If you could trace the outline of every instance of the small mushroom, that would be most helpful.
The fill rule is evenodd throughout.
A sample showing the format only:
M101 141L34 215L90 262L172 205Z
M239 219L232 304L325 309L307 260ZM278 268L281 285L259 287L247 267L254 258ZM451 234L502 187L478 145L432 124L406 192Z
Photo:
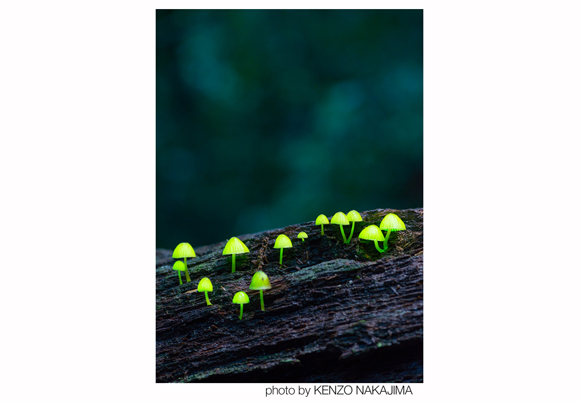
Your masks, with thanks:
M405 224L397 215L393 213L388 213L383 219L380 224L380 230L385 230L388 232L385 236L384 244L383 246L385 250L389 247L387 244L391 231L401 231L406 230Z
M185 264L180 260L179 260L175 262L173 266L173 270L177 270L178 272L180 284L181 286L182 284L181 272L186 270Z
M378 245L378 241L384 241L384 236L379 228L375 225L371 225L364 228L359 235L360 240L361 239L374 241L375 246L378 251L382 253L387 250L381 249Z
M336 224L340 225L340 229L343 237L344 243L348 243L348 242L343 229L343 225L349 225L350 223L346 215L342 212L338 212L332 217L331 222L332 224Z
M328 218L323 214L320 214L317 218L315 224L321 226L321 235L324 235L324 224L329 224Z
M304 232L300 232L297 236L297 238L302 239L303 242L305 238L308 238L308 235Z
M236 254L248 253L250 251L245 244L240 240L236 237L232 237L227 243L224 248L222 255L227 255L232 254L232 273L236 272L235 271L235 258Z
M204 292L207 304L208 305L212 305L212 304L209 299L208 294L207 292L211 292L213 291L213 287L211 282L209 278L205 277L200 280L200 281L198 285L198 292Z
M242 319L243 311L243 305L249 303L249 298L248 296L245 292L241 291L235 294L233 298L233 303L235 304L239 304L240 306L240 320Z
M268 276L264 272L260 270L255 273L252 278L251 285L250 283L249 289L254 290L259 290L260 294L261 310L264 311L263 290L267 289L271 289L271 285Z
M362 220L362 218L360 214L355 210L351 210L347 215L347 219L351 222L352 222L352 226L350 235L346 242L346 243L350 243L351 240L353 235L355 226L355 222L363 221Z
M283 249L286 248L291 248L293 247L291 241L286 235L282 234L277 237L277 238L275 242L274 248L279 248L280 250L280 264L282 267L283 253Z
M178 259L182 258L185 265L186 280L189 282L191 281L187 268L187 257L192 257L190 258L196 257L195 251L189 243L180 243L175 249L173 253L173 258L178 258Z

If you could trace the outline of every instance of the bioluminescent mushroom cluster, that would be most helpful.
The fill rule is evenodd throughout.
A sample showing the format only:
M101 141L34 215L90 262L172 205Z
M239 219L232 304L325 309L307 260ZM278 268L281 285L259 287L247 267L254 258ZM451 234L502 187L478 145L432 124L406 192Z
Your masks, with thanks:
M405 224L395 213L389 213L384 217L379 226L371 225L363 228L358 237L363 240L373 241L376 249L380 253L386 252L388 248L388 242L391 232L406 230ZM356 222L363 222L362 216L356 211L352 210L347 214L338 211L329 222L327 217L322 214L317 217L315 224L321 226L321 236L324 236L324 225L329 223L339 225L344 244L348 244L352 239ZM172 268L177 271L180 285L184 284L180 272L185 272L187 282L191 281L187 267L187 259L196 257L195 251L189 243L180 243L173 252L173 258L177 259ZM235 273L236 255L250 252L247 246L237 237L232 237L226 242L222 255L232 255L232 266L231 273ZM249 288L251 290L259 290L261 311L265 311L263 295L263 291L271 288L270 280L264 271L259 270L253 274ZM273 247L280 250L280 267L283 263L283 252L285 248L293 248L292 242L286 234L280 234L277 238ZM209 278L205 277L199 281L197 291L204 294L208 306L212 305L209 299L208 292L213 292L213 285ZM240 321L243 315L243 305L250 302L249 297L245 292L239 291L234 296L232 302L240 305ZM296 238L304 242L309 236L304 232L300 232ZM350 237L346 237L343 226L351 225ZM383 242L383 247L379 247L379 242ZM386 235L381 231L387 231Z

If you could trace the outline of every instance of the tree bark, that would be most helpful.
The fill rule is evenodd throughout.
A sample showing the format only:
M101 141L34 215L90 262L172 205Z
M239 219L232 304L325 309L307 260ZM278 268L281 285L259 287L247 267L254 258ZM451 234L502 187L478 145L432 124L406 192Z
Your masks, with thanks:
M269 383L300 382L332 383L337 382L423 382L423 209L398 210L380 209L360 213L364 221L356 223L354 236L349 244L344 244L339 225L325 225L323 237L319 226L312 221L283 228L239 237L251 252L236 256L236 272L231 274L231 256L221 255L227 239L220 243L194 248L198 257L187 259L192 282L180 285L177 272L172 270L172 250L157 249L156 291L157 357L157 382L265 382ZM360 230L371 224L377 225L388 212L394 212L404 221L407 230L391 233L388 250L380 255L372 242L358 240ZM259 291L248 290L253 275L259 268L269 276L272 288L264 291L265 311L261 311ZM283 265L279 265L279 250L272 248L278 234L285 234L292 240L293 248L284 250ZM203 292L197 292L198 281L207 276L213 284L213 292L208 294L213 305L207 306ZM251 301L243 308L243 319L239 320L240 306L231 302L237 291L246 291ZM295 237L303 230L309 237L303 242Z

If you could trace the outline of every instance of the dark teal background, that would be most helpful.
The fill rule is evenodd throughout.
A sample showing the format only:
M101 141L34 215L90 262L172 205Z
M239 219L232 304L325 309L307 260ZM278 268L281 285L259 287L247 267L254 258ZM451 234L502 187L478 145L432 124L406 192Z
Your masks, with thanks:
M156 74L156 223L157 247L173 249L179 242L190 242L194 247L225 240L230 237L312 220L322 212L330 218L336 211L423 207L423 10L157 10Z

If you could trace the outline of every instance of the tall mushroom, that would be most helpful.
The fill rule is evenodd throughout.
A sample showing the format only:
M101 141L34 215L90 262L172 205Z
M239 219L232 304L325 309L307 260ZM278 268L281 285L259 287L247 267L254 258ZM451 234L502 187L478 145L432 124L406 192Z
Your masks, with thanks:
M185 269L186 277L187 282L191 282L187 267L187 258L189 257L191 258L196 257L194 250L189 243L184 242L179 244L175 249L173 253L173 258L181 259L182 257L185 265Z
M245 244L240 240L236 237L232 237L227 243L224 248L222 255L232 255L232 273L236 272L235 271L235 260L236 254L248 253L250 251Z
M283 254L283 249L286 248L292 248L292 242L286 235L282 234L277 237L274 247L280 249L280 266L282 266Z
M350 223L346 215L342 212L339 212L335 213L331 220L331 223L340 225L340 229L343 237L344 243L348 243L348 242L343 229L343 225L349 225Z
M385 250L389 247L387 244L391 231L399 231L406 230L405 224L397 215L393 213L388 213L383 219L380 224L380 230L386 230L387 234L385 235L384 244L383 246Z
M315 222L316 225L320 225L321 227L321 235L324 235L324 224L329 224L328 218L323 214L320 214L317 218Z
M347 240L346 243L350 243L351 240L353 235L355 226L355 222L363 221L362 220L362 218L360 214L355 210L351 210L347 215L347 219L351 222L352 222L352 226L350 235Z
M370 225L362 230L358 237L361 239L374 241L375 246L378 251L382 253L387 250L381 249L378 245L378 241L384 241L384 236L379 228L375 225Z
M250 283L249 289L254 290L259 290L260 294L261 310L264 311L263 290L267 289L271 289L271 285L268 276L264 272L260 270L255 273L252 278L251 285Z

